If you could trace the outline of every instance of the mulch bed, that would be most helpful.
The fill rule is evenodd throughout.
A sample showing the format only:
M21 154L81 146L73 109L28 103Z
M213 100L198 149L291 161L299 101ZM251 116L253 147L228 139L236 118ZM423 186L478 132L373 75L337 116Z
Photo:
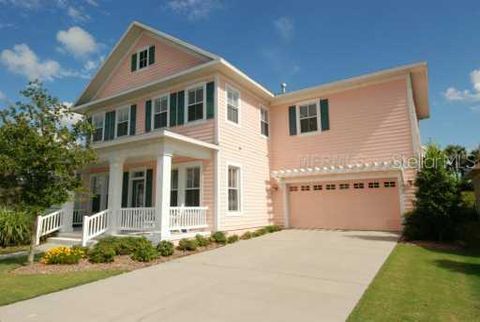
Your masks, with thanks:
M195 251L183 251L175 250L175 252L172 256L166 257L160 257L150 262L138 262L131 259L129 255L115 256L114 262L110 263L91 263L86 259L82 259L78 264L70 265L47 265L40 262L36 262L32 265L27 265L16 268L9 273L19 275L42 274L58 274L76 272L91 270L110 270L131 271L137 269L159 264L183 257L194 254L215 249L224 246L213 243L206 247L200 247Z

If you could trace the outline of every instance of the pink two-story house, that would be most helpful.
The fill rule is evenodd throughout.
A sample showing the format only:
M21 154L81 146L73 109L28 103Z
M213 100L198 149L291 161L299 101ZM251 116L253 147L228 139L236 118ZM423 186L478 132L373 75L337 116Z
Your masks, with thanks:
M174 239L195 234L216 231L243 231L274 223L293 228L359 229L366 230L401 230L402 213L413 206L415 170L404 166L400 160L416 157L421 151L418 122L429 116L427 66L422 63L391 69L292 92L274 94L220 57L142 24L133 22L75 103L74 110L88 116L95 128L90 143L98 154L98 161L80 173L89 192L79 196L60 210L39 219L39 236L58 229L68 233L75 225L83 225L82 238L84 243L102 234L145 234L156 239Z

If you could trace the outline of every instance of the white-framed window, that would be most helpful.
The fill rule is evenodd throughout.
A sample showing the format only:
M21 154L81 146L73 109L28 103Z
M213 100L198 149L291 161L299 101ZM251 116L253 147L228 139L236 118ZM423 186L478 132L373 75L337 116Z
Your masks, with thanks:
M240 102L240 92L232 87L227 85L226 87L227 97L227 120L234 123L239 124Z
M104 130L105 113L100 113L92 116L92 122L94 129L94 130L92 137L92 141L94 142L101 141L103 140Z
M269 135L269 118L268 111L266 108L262 107L260 109L260 120L261 134L266 137L270 136Z
M205 109L206 105L205 99L206 101L205 90L205 84L194 86L186 90L186 102L187 100L186 108L186 112L187 122L191 122L204 119L206 113Z
M241 211L241 169L239 166L229 165L228 166L228 211L233 212L237 212Z
M298 105L298 126L300 133L304 133L315 132L319 130L320 119L319 106L317 102L309 102L307 103L303 103Z
M186 169L186 174L185 197L185 206L189 207L196 206L200 206L200 167L190 167Z
M125 136L129 134L129 126L130 112L130 108L128 107L124 107L116 110L116 137L118 137Z
M138 62L138 69L140 69L144 68L148 66L149 56L149 52L148 48L146 48L138 52L137 56Z
M153 120L153 124L152 128L154 129L163 128L168 126L169 102L169 96L170 95L166 94L154 99L153 117L152 120Z

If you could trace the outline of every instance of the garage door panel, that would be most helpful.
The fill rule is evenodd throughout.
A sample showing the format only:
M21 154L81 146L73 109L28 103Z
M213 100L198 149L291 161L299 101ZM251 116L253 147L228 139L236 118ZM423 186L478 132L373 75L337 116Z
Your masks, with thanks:
M386 178L377 180L343 181L314 183L322 186L322 190L312 190L313 184L307 183L302 185L311 187L309 191L301 191L301 184L297 185L299 190L290 192L290 223L292 227L301 228L351 229L372 230L400 230L400 207L398 185L395 179ZM354 189L354 183L363 183L364 189ZM335 190L326 190L326 184L335 184ZM378 182L378 188L369 187L369 182ZM340 184L349 184L348 189L339 190ZM395 182L393 187L389 184L385 187L384 182Z

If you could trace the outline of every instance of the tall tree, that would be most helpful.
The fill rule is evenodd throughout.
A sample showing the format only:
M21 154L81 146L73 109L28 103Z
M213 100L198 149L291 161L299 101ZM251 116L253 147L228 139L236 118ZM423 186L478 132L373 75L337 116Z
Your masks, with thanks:
M464 175L468 161L468 154L466 148L460 145L447 145L444 150L444 152L447 158L447 162L446 165L448 170L455 174L457 179L460 179Z
M32 239L28 258L29 262L33 262L35 234L36 230L36 217L52 206L64 203L69 199L72 193L81 187L81 181L75 173L96 158L93 151L84 140L92 133L92 126L84 118L72 123L74 115L70 109L59 101L57 97L52 97L40 82L36 81L29 84L20 94L25 98L23 102L18 102L0 112L0 201L12 208L20 210L29 216L32 228Z
M415 184L417 188L414 214L412 218L407 218L407 229L409 224L417 226L420 235L414 238L426 239L443 240L451 238L452 229L455 219L454 217L460 201L460 195L458 187L458 181L454 175L449 171L444 151L434 144L429 144L426 149L423 161L422 167L418 173Z

